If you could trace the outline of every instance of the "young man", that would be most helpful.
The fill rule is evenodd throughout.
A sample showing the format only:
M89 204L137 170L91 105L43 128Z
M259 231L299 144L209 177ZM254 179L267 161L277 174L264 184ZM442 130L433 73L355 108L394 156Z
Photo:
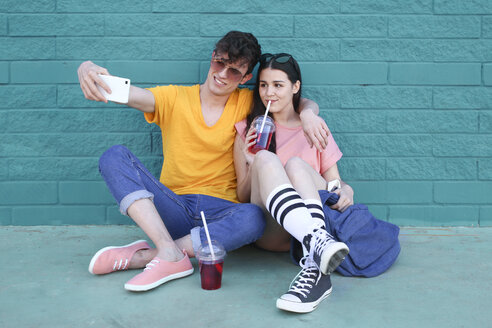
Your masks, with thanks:
M250 109L252 101L252 90L237 88L252 78L252 71L260 56L261 49L255 37L249 33L233 31L227 34L216 44L206 81L202 85L186 86L164 86L148 89L131 86L128 105L143 112L147 121L159 125L162 131L164 159L160 179L154 178L135 156L125 146L113 146L101 156L99 164L101 174L119 205L121 213L132 218L153 242L156 248L152 248L143 240L119 247L110 246L99 250L90 261L89 271L94 274L105 274L120 270L146 268L125 284L125 289L133 291L145 291L156 287L168 281L192 274L193 270L189 257L194 255L206 237L201 223L200 210L205 213L212 238L222 243L228 252L257 240L262 235L265 224L261 209L253 204L238 204L236 193L236 179L233 161L234 124L245 118ZM81 88L87 99L106 102L97 85L111 92L97 74L110 75L107 70L89 61L81 64L78 71ZM303 98L302 107L306 133L318 148L324 147L328 129L317 115L317 104Z

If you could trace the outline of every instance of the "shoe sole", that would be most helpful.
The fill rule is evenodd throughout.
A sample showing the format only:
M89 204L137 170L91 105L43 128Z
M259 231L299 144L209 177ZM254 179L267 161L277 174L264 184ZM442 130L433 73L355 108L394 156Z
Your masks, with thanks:
M191 268L191 269L173 274L165 277L153 283L145 285L137 285L125 284L124 287L126 290L131 291L138 292L143 291L147 291L151 289L155 288L171 280L172 280L184 277L190 275L194 272L194 268Z
M330 295L333 289L331 288L325 292L319 299L313 302L305 303L298 302L294 302L282 299L281 298L277 299L276 306L279 309L286 311L298 313L308 313L314 311L320 303Z
M349 252L349 249L346 244L339 242L324 251L321 257L320 264L320 271L324 274L330 274L336 270L336 269L341 263Z
M95 273L93 271L94 266L99 256L100 255L104 252L111 249L122 248L123 248L135 245L135 244L143 242L148 242L145 240L139 240L137 241L136 241L127 245L121 246L111 246L105 247L99 250L92 258L90 262L89 267L88 269L90 273L95 275ZM116 271L111 271L114 272Z

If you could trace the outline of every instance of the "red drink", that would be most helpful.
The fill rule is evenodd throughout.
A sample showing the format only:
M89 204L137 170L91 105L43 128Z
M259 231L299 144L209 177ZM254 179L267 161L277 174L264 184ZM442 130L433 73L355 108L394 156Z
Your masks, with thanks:
M201 285L202 289L209 290L213 290L221 288L221 281L224 261L222 259L215 261L199 261L199 267L201 278Z
M256 144L252 145L249 149L250 153L256 154L258 151L266 149L267 150L270 144L272 136L273 136L273 131L267 132L266 131L262 133L259 133L256 139Z
M268 150L273 134L275 131L275 125L273 119L270 117L258 116L253 120L252 125L256 130L257 135L256 139L256 143L248 149L251 153L255 154L261 150Z
M205 243L199 247L198 251L196 256L199 262L199 267L201 283L202 289L209 290L215 290L221 288L221 282L223 269L224 259L226 255L226 252L223 246L216 240L212 240L212 247L213 253L208 243Z

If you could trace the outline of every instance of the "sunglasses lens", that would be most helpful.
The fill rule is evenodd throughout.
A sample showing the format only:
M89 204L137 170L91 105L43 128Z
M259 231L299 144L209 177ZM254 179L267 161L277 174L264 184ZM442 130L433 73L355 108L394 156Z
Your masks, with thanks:
M280 56L275 58L275 61L279 63L286 63L290 60L291 56L289 55L282 55Z
M239 70L229 67L227 71L227 75L230 80L238 82L242 77L243 76L242 74Z
M227 68L227 72L226 70L227 78L230 80L236 82L240 80L243 76L243 74L238 70L234 68L228 67ZM211 64L212 69L219 72L223 71L226 66L226 64L221 60L212 59Z
M263 63L267 63L273 60L278 63L282 64L286 63L290 60L291 56L287 54L275 54L266 53L268 54L263 54L260 59L261 62Z
M273 54L267 53L265 54L264 54L260 57L260 61L265 62L269 62L274 56Z
M221 71L224 69L225 65L226 64L222 61L218 60L212 60L211 63L211 65L214 70Z

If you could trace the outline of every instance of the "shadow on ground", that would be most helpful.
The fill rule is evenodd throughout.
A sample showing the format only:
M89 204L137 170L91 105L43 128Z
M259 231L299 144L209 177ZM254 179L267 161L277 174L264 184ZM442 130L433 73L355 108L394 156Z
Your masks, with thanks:
M104 246L125 244L145 237L139 229L133 226L35 226L31 227L0 227L0 252L2 259L0 270L0 327L257 327L363 327L490 327L492 320L489 310L492 305L491 275L492 269L492 228L402 228L400 238L402 249L399 259L387 273L375 278L349 278L333 273L333 294L311 314L299 315L281 311L275 308L276 298L286 291L298 268L291 263L288 254L267 252L248 246L230 253L225 262L222 288L216 291L201 290L196 260L192 260L196 272L188 277L170 282L150 292L134 293L124 290L123 284L140 271L125 271L102 276L94 276L88 273L88 264L93 254Z

